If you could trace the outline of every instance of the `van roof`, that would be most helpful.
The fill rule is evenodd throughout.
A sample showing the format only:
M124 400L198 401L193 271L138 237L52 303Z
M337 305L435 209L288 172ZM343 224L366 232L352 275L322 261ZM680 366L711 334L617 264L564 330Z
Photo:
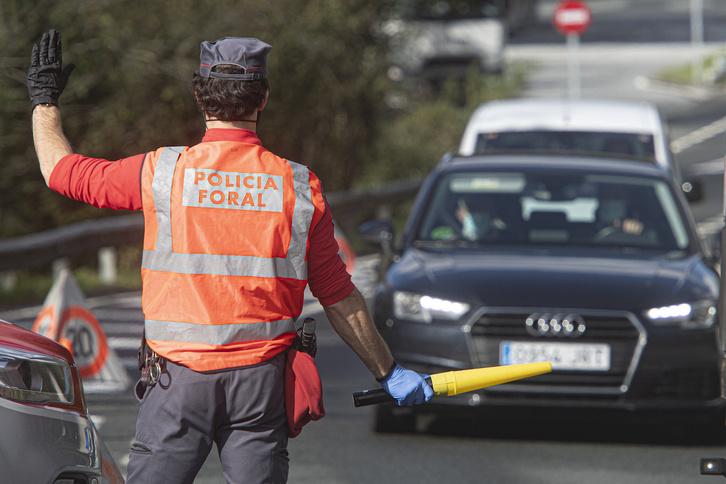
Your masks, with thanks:
M492 101L479 106L468 122L460 147L460 154L472 154L478 134L489 132L549 130L652 134L658 137L662 136L662 127L660 116L656 107L646 102L584 99L539 99L529 98Z

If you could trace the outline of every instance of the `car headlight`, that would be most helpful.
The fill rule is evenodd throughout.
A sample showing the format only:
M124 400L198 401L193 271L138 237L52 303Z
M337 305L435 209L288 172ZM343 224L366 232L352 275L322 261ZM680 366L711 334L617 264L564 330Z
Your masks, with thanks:
M394 314L396 318L406 320L426 323L430 323L434 319L457 320L469 310L470 306L464 303L411 293L396 291L393 296L393 302Z
M25 403L44 404L53 402L68 403L74 402L74 386L70 366L64 361L42 355L6 348L0 348L0 397Z
M707 328L714 325L716 314L716 308L715 303L709 302L700 302L696 303L685 303L674 305L651 308L644 313L652 323L658 325L666 325L670 326L677 325L685 329L702 328Z

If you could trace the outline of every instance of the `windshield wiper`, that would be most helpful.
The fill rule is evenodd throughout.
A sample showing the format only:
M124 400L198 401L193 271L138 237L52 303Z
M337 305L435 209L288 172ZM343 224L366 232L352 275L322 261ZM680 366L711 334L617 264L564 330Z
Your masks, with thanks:
M476 247L480 245L477 241L461 240L416 240L411 244L415 247L422 248L444 248L467 247Z

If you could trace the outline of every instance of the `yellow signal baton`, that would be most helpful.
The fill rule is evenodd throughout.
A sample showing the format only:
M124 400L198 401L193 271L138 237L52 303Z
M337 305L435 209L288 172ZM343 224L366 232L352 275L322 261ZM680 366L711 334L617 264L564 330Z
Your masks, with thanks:
M451 396L542 374L553 371L550 361L524 364L500 366L443 372L431 375L426 381L432 387L435 397ZM357 407L393 401L392 397L382 388L359 392L353 393L354 405Z

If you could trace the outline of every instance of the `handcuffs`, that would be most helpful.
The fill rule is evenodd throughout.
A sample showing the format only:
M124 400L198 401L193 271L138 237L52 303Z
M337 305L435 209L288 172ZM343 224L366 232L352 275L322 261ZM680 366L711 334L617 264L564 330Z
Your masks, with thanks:
M141 372L141 378L150 388L157 384L162 374L162 358L152 350L152 351L146 353L142 367L140 368Z
M150 346L146 345L145 330L142 334L141 344L138 350L137 356L138 358L138 367L141 372L141 382L150 387L155 386L159 381L163 372L163 366L166 360L148 347Z

